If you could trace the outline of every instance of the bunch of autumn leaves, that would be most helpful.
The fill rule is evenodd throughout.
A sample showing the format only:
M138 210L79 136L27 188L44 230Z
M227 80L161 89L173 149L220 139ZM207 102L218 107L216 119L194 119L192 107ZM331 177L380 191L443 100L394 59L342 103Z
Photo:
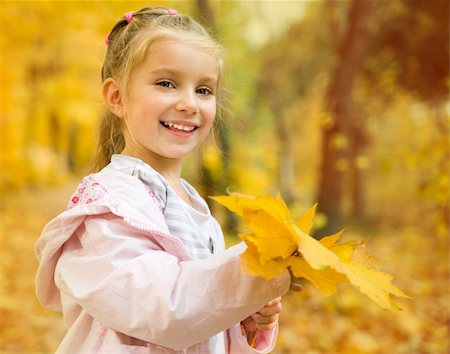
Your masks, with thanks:
M326 294L331 294L335 293L339 284L350 283L384 309L399 309L391 295L407 298L409 297L391 283L393 277L376 269L373 256L365 251L365 242L360 240L337 243L343 231L330 236L325 237L318 241L308 234L312 228L316 205L310 209L297 221L293 221L288 208L280 196L275 197L267 196L256 197L237 194L226 196L211 197L216 201L242 217L251 233L239 235L247 245L247 250L241 255L241 266L243 272L271 279L282 273L287 267L296 277L306 279L312 283L322 292Z

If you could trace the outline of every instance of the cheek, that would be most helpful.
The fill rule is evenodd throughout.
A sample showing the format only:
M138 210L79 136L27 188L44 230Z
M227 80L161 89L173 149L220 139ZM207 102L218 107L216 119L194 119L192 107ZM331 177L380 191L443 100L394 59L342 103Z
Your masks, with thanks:
M216 107L215 101L213 105L212 103L205 112L207 116L207 120L212 123L215 120L216 110L217 112Z

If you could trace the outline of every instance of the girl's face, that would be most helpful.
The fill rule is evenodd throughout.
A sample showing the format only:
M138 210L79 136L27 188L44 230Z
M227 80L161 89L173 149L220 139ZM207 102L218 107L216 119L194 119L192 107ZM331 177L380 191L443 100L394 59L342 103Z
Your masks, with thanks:
M199 144L205 140L212 126L216 111L216 93L219 77L219 64L217 60L205 52L191 45L170 39L161 39L152 44L142 64L134 70L129 82L129 88L123 103L124 115L128 128L125 132L125 153L140 158L150 164L158 163L168 159L181 160Z

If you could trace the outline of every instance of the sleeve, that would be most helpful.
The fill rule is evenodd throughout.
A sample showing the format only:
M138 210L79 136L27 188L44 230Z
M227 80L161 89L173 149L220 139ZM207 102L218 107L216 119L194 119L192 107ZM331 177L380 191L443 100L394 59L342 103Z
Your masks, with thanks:
M148 233L134 229L117 216L109 214L101 217L89 217L65 245L55 271L55 282L60 291L69 296L94 318L107 327L130 336L172 349L179 350L203 341L239 322L271 300L284 294L289 289L289 276L287 272L271 281L240 273L239 255L246 249L242 243L219 254L200 261L179 261L175 256L163 251Z

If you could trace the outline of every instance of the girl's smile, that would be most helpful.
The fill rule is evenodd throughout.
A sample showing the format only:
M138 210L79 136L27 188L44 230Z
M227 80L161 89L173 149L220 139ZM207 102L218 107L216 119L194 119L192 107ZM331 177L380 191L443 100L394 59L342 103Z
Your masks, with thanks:
M192 124L188 122L170 122L162 121L161 123L162 125L175 133L187 133L185 134L192 133L195 129L199 128L197 126Z

